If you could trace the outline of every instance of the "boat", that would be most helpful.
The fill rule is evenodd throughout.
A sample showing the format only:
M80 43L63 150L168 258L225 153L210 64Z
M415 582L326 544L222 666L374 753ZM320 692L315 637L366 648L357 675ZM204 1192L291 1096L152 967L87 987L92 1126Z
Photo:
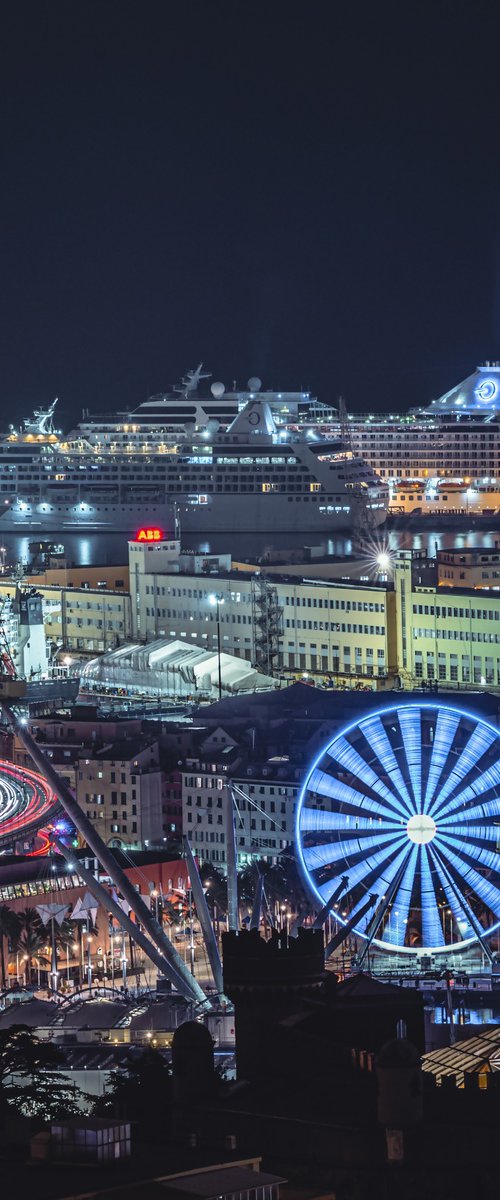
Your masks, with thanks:
M132 531L145 520L168 531L178 517L182 533L302 533L369 532L385 522L389 489L340 436L325 438L302 422L277 422L275 412L303 402L308 394L261 392L259 379L250 379L248 392L231 393L230 411L223 412L225 390L222 384L212 384L211 400L198 398L197 388L204 375L201 364L167 397L153 398L131 412L92 418L86 413L77 427L65 436L54 428L55 403L47 410L40 409L19 429L11 428L0 444L0 529L40 532Z
M430 493L432 510L440 506L447 511L449 506L461 508L466 512L477 509L473 493L478 493L481 511L500 505L500 363L489 361L481 365L464 380L426 407L420 407L401 414L356 414L348 417L349 439L354 451L365 459L380 477L388 482L391 489L401 481L414 486L398 488L402 493L417 492L419 483ZM462 498L453 497L448 481L464 493ZM440 490L443 496L448 490L448 500L441 503ZM323 424L319 427L324 434L330 428Z

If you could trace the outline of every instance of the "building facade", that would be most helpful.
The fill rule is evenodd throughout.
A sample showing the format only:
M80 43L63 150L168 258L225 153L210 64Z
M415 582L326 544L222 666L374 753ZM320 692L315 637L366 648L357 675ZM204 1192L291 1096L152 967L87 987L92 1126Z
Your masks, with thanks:
M198 755L186 758L182 772L182 816L183 828L200 862L208 862L224 873L227 868L227 841L229 814L233 810L237 860L239 870L258 857L273 862L289 849L293 842L296 800L303 770L286 756L266 755L267 736L261 736L253 743L259 748L250 755L244 737L236 738L222 726L210 731L205 731L201 739L193 738L193 745L198 741Z
M61 776L68 782L81 808L94 823L105 842L118 848L145 849L152 847L163 848L172 835L180 832L180 791L179 774L164 765L158 738L144 730L140 720L132 718L122 720L100 719L96 711L89 708L87 716L84 709L76 709L72 714L29 720L30 731ZM4 752L14 763L33 769L34 765L20 740L14 736L4 747Z
M369 686L385 686L396 672L396 642L394 636L394 592L391 584L333 581L281 576L272 579L277 606L281 615L281 627L276 658L277 668L284 673L313 673L341 681L365 679ZM134 589L132 612L132 635L139 640L149 641L159 638L185 639L205 649L216 650L219 638L221 651L256 662L259 624L257 576L235 571L195 574L179 568L178 555L170 542L146 547L130 543L132 585Z
M49 669L59 657L67 653L78 658L105 652L130 639L131 633L131 602L129 593L121 590L70 586L64 587L52 585L37 586L36 593L41 599L41 608L46 644L46 656L45 669ZM16 602L16 598L31 593L34 589L17 581L1 578L0 583L0 604L4 603L6 613Z
M201 864L207 861L224 873L227 868L227 821L225 801L229 789L234 807L235 835L238 869L242 869L257 858L273 862L292 848L293 842L296 799L299 789L296 773L292 771L293 781L288 778L288 771L279 778L272 772L257 769L250 778L237 772L229 777L217 773L211 774L206 765L197 760L189 760L183 773L183 827Z
M500 594L490 590L485 596L480 589L451 586L447 587L437 583L420 584L415 581L415 560L410 552L401 552L395 561L394 572L396 593L397 630L399 675L403 687L412 687L423 682L440 684L456 688L466 686L500 688Z
M436 556L438 585L450 588L500 591L500 546L497 542L493 548L482 547L478 548L461 547L438 550Z
M412 551L402 551L393 557L386 582L328 580L274 576L271 582L280 616L280 634L274 674L311 677L330 686L364 686L375 689L391 687L413 688L423 682L451 686L500 687L500 549L441 551L431 561ZM235 571L196 574L180 569L171 551L162 564L159 554L153 571L140 569L140 590L134 598L132 624L134 637L150 640L163 637L189 642L216 652L219 638L221 650L256 662L258 652L259 614L256 602L258 575Z

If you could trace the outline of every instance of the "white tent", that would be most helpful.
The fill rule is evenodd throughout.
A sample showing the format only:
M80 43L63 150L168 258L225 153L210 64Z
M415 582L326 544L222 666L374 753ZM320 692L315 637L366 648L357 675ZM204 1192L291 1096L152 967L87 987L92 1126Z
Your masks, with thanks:
M163 698L213 700L219 695L219 655L178 640L156 640L146 644L133 644L108 652L86 664L80 678L80 699L86 699L100 695L125 697L148 700L158 700ZM244 659L222 652L220 656L221 691L223 695L274 689L277 683L273 678L263 675Z

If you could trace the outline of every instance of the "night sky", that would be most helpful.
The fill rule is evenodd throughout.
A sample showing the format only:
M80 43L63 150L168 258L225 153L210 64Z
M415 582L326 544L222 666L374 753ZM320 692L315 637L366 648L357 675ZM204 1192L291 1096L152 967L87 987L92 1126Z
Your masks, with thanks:
M96 412L134 406L202 360L215 379L242 384L254 373L276 388L309 388L331 402L342 392L351 411L396 410L428 401L467 375L479 361L500 356L500 200L499 9L494 3L376 4L224 0L127 3L123 0L22 2L3 7L0 73L2 178L0 188L1 290L0 419L4 425L58 394L63 424L78 418L84 405Z

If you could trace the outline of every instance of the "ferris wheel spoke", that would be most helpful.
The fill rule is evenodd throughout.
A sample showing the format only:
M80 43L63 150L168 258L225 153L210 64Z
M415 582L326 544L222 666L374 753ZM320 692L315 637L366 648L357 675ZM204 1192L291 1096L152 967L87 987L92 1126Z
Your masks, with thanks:
M331 843L317 845L312 847L304 846L303 851L304 861L309 870L313 871L326 866L332 866L336 863L345 859L349 856L359 855L365 858L368 853L375 848L379 850L383 846L401 839L401 834L390 833L382 835L369 836L361 841L356 838L349 838Z
M448 904L459 932L458 941L475 935L476 931L471 921L469 908L463 896L453 883L448 872L445 867L437 850L433 844L429 850L430 857L436 870ZM451 941L455 940L452 935Z
M360 753L341 736L335 745L328 748L329 757L356 778L362 780L366 786L377 793L391 808L395 808L403 815L407 816L407 810L397 794L392 791L376 773L372 767Z
M467 822L467 843L470 845L475 845L486 850L493 844L495 845L500 843L500 826L496 825L475 825ZM457 825L451 825L440 831L441 836L446 836L457 839L456 844L458 848L463 845L464 835L464 830L463 826ZM500 871L500 862L498 854L496 856L498 863L497 870Z
M491 952L485 940L487 932L482 926L464 892L462 877L452 863L441 861L441 867L444 873L448 878L458 900L458 906L464 909L465 918L458 918L458 925L462 937L467 938L467 930L466 921L472 932L472 937L478 940L486 956L491 960ZM434 853L442 861L442 856L436 847Z
M379 716L375 716L361 722L359 728L374 753L377 757L383 768L401 797L406 812L410 817L415 811L415 807L412 801L388 736Z
M478 724L472 732L467 743L437 796L433 806L433 814L441 811L445 802L455 789L460 786L464 779L477 765L479 761L496 740L497 735L487 726Z
M410 770L410 781L413 792L414 804L417 812L421 812L422 786L422 737L420 708L407 707L402 709L397 713L406 757Z
M438 947L443 946L445 941L441 924L440 916L430 864L428 850L426 845L420 845L420 873L422 924L422 940L425 947Z
M310 791L315 793L323 799L328 799L351 805L355 809L357 808L365 814L390 818L401 817L402 813L396 802L397 798L393 798L392 804L382 804L371 796L333 777L317 768L311 775L308 784Z
M381 854L373 856L349 870L349 881L347 893L352 895L356 887L362 887L362 893L355 901L350 912L350 917L363 905L369 892L374 891L376 884L378 891L382 894L386 892L397 875L409 853L408 843L406 840L403 846L397 847L392 847L389 853L385 852L385 858Z
M451 846L447 845L446 849L448 862L454 867L462 881L462 887L464 882L488 908L498 917L500 916L500 892L498 888L478 872L469 857L463 850L460 855L456 853ZM442 838L447 843L449 839Z
M300 825L302 833L333 831L347 833L359 830L384 833L391 832L399 832L401 828L401 818L388 821L381 817L361 816L359 811L354 813L333 812L310 808L302 810Z
M439 709L434 734L432 752L428 771L425 795L422 812L427 813L454 740L460 719L457 713Z
M417 845L413 845L409 851L408 860L401 880L392 899L392 906L391 913L396 914L395 930L396 938L388 938L388 929L384 930L384 940L393 940L396 945L404 945L406 934L406 927L410 908L419 849ZM391 922L391 932L394 933L394 922Z
M471 781L464 789L449 800L441 809L436 809L437 814L440 818L473 801L477 800L478 797L483 796L491 789L497 789L500 785L500 762L487 768L482 774Z
M493 819L500 816L500 797L496 796L492 796L478 804L474 803L472 808L465 807L461 814L456 810L439 817L439 829L443 828L447 830L453 822L456 822L460 814L468 825L476 820L487 819Z
M500 883L500 857L498 853L494 853L487 847L484 848L478 845L469 846L469 841L464 842L463 837L447 834L438 839L438 845L443 844L453 847L455 853L463 859L464 863L470 863L474 866L477 862L487 870L494 873L498 878Z

